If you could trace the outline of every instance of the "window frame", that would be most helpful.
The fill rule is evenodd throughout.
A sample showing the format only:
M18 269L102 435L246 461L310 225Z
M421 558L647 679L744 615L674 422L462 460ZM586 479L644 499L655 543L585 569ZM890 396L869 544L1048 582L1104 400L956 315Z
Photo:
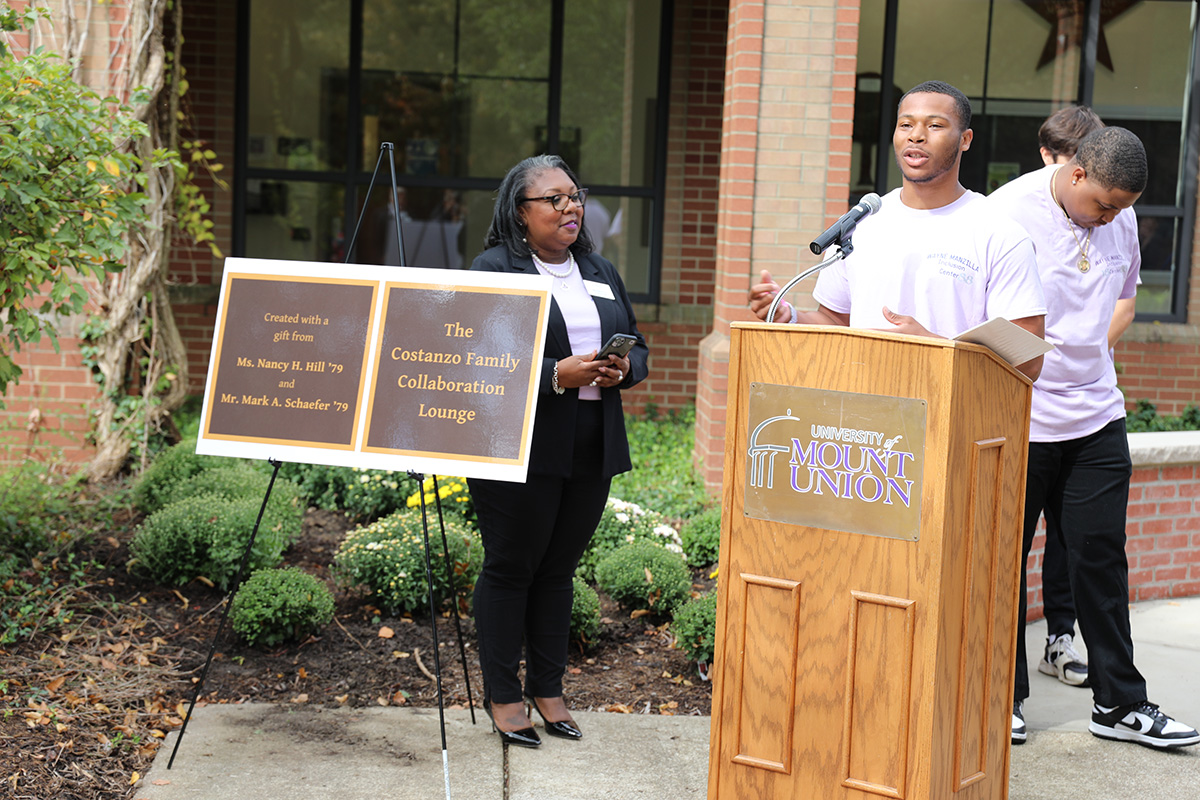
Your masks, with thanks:
M244 256L247 245L247 185L250 180L271 181L296 181L343 186L344 196L343 220L358 221L360 198L371 183L372 171L359 170L364 158L361 149L361 99L363 64L363 0L351 0L346 7L350 15L345 168L316 171L253 167L248 164L249 119L249 77L251 0L242 0L237 8L236 74L234 120L235 139L231 245L232 255ZM647 292L629 290L632 302L654 304L660 302L665 207L672 42L673 0L661 0L653 157L655 161L653 186L629 186L588 183L589 197L638 198L652 201ZM566 0L547 0L551 3L550 58L547 116L547 151L555 155L561 151L561 105ZM397 184L408 187L496 192L502 178L470 178L442 176L405 175ZM373 191L390 191L391 178L384 159L379 165ZM466 266L478 253L467 251L463 255Z
M1200 20L1193 28L1191 70L1186 98L1188 106L1181 124L1183 128L1181 160L1183 167L1181 205L1137 205L1135 209L1139 218L1163 218L1181 221L1178 241L1174 255L1175 267L1171 280L1172 287L1171 308L1167 313L1137 313L1136 322L1186 323L1188 319L1188 290L1193 268L1193 238L1196 220L1197 173L1200 162ZM899 99L893 91L900 0L886 0L880 95L880 124L875 163L875 189L880 195L888 191L888 173L893 154L892 139L894 112ZM1102 0L1088 0L1087 13L1084 23L1079 83L1074 102L1091 107L1093 99ZM988 42L990 47L992 22L991 13L994 0L990 0L988 7Z

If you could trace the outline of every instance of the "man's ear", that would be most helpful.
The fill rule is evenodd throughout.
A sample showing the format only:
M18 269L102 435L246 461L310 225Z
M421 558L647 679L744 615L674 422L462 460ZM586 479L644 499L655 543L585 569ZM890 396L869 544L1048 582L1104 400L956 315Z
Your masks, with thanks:
M1048 148L1040 147L1039 150L1044 165L1047 166L1052 165L1056 163L1056 157Z
M963 132L960 145L960 151L963 152L968 151L973 137L973 130L969 128Z

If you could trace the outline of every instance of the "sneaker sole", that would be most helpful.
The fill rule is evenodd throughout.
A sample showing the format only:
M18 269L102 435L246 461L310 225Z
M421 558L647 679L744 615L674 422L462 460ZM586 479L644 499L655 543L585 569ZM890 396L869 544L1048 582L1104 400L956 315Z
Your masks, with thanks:
M1131 742L1158 749L1169 749L1190 746L1200 743L1200 735L1185 738L1167 739L1152 737L1136 732L1118 729L1092 722L1089 726L1089 730L1095 737L1109 740Z
M1085 675L1079 677L1076 682L1075 676L1065 673L1060 674L1056 667L1043 660L1038 664L1038 672L1057 678L1061 682L1067 685L1083 688L1089 688L1088 677Z
M1013 735L1011 738L1011 744L1016 745L1024 744L1027 738L1026 734L1021 734L1017 735Z

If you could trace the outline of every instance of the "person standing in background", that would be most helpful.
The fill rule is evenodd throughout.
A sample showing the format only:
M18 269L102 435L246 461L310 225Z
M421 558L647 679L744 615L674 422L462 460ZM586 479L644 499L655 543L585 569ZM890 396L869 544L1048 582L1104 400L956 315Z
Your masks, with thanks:
M522 698L538 710L548 734L575 741L583 736L564 702L562 680L567 664L574 572L606 505L612 476L631 469L620 390L631 388L648 376L648 350L621 278L611 263L596 254L583 220L587 192L560 156L544 155L525 159L510 170L499 187L485 250L472 264L471 270L552 277L552 296L526 482L468 480L486 555L475 589L474 606L486 710L504 743L532 748L541 745ZM637 340L627 355L596 357L603 343L618 332ZM524 688L518 673L525 654Z
M1041 570L1044 615L1047 623L1047 639L1042 658L1038 665L1038 671L1055 677L1066 685L1088 687L1088 668L1083 656L1075 649L1076 613L1068 572L1066 548L1054 517L1046 519L1046 537ZM1066 164L1074 157L1080 141L1089 134L1104 127L1103 120L1088 107L1075 105L1060 109L1045 120L1038 131L1039 152L1045 166ZM1110 338L1127 311L1131 320L1134 298L1118 299L1110 329ZM1128 324L1126 320L1117 333L1118 338Z
M1042 373L1033 386L1019 605L1019 631L1024 631L1026 611L1025 565L1039 517L1043 514L1062 534L1080 629L1090 652L1089 679L1094 701L1089 729L1096 737L1165 748L1200 744L1200 733L1168 716L1148 700L1146 682L1134 664L1128 604L1128 563L1125 552L1125 522L1132 468L1125 425L1125 411L1108 345L1108 328L1117 300L1135 296L1141 260L1134 220L1127 212L1146 187L1148 169L1144 146L1134 134L1121 127L1105 127L1086 136L1069 162L1029 173L997 189L986 199L992 210L1022 224L1035 243L1038 269L1047 299L1046 338L1056 348L1046 354ZM1027 739L1022 705L1030 693L1024 636L1018 634L1012 727L1013 744Z

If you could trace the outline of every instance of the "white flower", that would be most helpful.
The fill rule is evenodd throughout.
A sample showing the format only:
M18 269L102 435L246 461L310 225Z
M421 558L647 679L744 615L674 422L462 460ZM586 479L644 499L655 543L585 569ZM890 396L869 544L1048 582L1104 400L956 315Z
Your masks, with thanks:
M626 535L625 540L629 543L633 543L635 539L634 535L633 534L630 534Z
M618 521L626 523L630 521L629 515L621 512L615 513L615 517Z
M660 537L667 538L677 542L681 541L678 533L672 526L661 524L654 527L653 532Z

